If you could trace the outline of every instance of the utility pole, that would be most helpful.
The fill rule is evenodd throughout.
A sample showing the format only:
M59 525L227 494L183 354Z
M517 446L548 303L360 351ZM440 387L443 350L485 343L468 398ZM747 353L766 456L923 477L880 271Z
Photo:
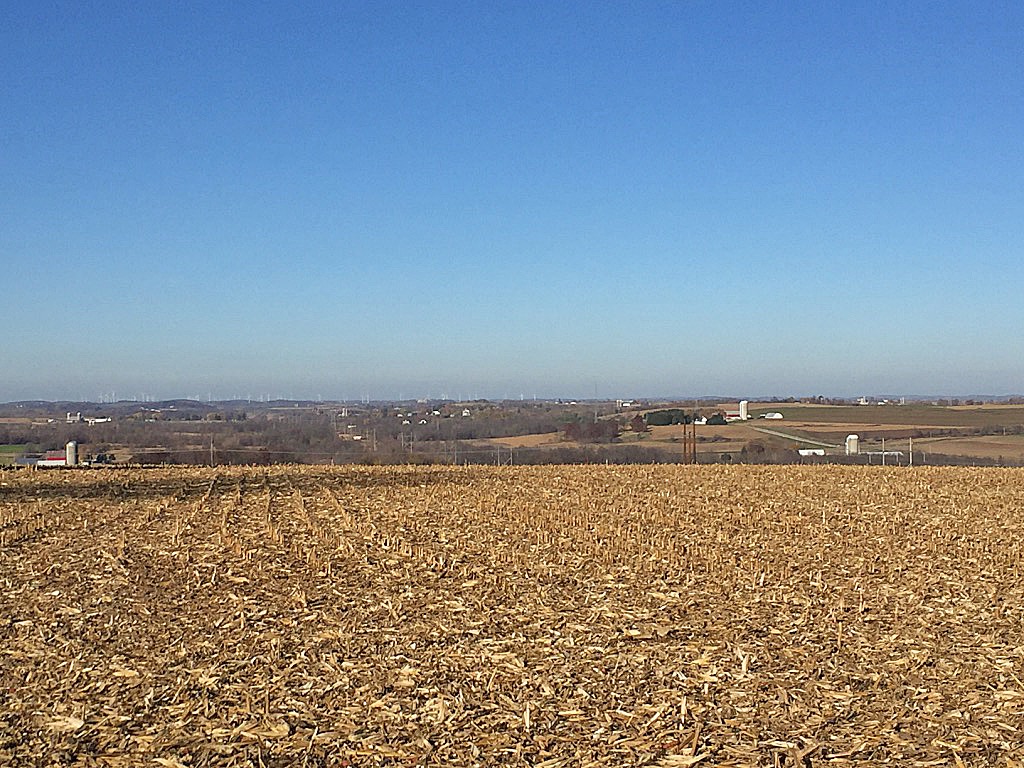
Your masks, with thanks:
M684 420L682 425L683 433L683 464L697 464L696 447L696 416L694 419L689 426Z

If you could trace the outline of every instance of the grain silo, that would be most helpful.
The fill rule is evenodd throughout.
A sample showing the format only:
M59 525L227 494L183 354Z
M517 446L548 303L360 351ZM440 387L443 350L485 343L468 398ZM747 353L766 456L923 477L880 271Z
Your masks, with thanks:
M855 434L852 434L847 436L845 443L846 455L855 455L859 453L859 436Z
M739 403L739 419L744 421L749 419L748 404L748 400L741 400Z
M77 466L78 462L78 445L76 441L71 441L66 444L65 450L66 462L66 466Z

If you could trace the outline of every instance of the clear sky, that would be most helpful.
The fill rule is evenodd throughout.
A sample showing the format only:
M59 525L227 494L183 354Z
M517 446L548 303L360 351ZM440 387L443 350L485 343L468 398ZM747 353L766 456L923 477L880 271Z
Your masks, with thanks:
M1024 392L1024 5L1019 2L446 2L12 2L0 5L0 270L5 324L0 335L0 400L151 396L451 397L858 394L1003 394Z

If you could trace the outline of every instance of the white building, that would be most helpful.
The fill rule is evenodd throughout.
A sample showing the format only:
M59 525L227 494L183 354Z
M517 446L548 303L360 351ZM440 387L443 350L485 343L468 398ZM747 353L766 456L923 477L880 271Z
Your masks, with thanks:
M35 467L66 467L78 465L78 444L74 441L70 441L66 445L64 450L48 451L39 459L35 463Z

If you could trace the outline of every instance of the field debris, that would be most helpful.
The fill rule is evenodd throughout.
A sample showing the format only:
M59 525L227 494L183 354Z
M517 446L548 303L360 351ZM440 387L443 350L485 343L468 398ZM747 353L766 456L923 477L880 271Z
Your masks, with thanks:
M1013 469L797 466L287 467L0 473L0 764L26 766L515 766L950 766L1021 767L1024 763L1024 583L1021 577L1024 472Z

